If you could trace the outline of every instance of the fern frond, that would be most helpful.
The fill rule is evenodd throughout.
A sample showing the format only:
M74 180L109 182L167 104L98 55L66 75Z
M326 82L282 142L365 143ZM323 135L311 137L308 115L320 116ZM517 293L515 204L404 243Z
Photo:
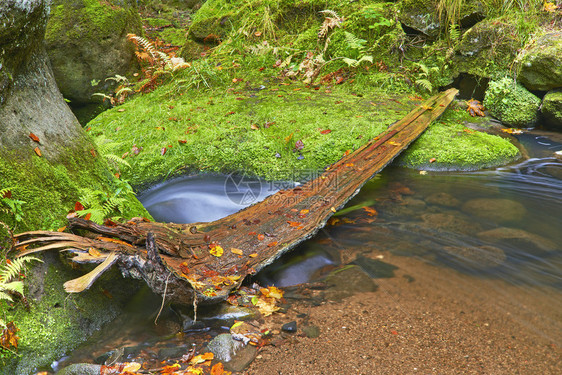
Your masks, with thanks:
M11 292L16 293L23 294L24 290L24 285L22 281L12 281L12 282L0 284L0 289L4 292Z
M319 11L319 13L323 13L326 17L326 14L330 15L333 18L341 19L338 14L335 11L329 10L328 9L326 10Z
M426 79L419 79L415 81L415 84L425 89L430 92L433 90L433 87L430 81Z
M146 39L146 38L138 36L134 34L130 33L131 34L127 34L127 38L130 40L135 42L135 44L139 45L147 51L154 59L159 60L159 56L158 52L151 42Z
M8 294L3 292L0 290L0 301L2 300L6 300L10 302L14 302L13 301L12 297ZM0 323L2 323L4 322L0 320ZM2 326L2 324L0 324L0 329ZM5 327L5 324L4 325Z
M17 258L11 261L7 264L3 266L0 266L0 288L11 280L18 275L23 269L26 263L33 261L42 261L36 257L28 256Z
M365 45L367 41L358 37L353 34L348 32L344 32L345 37L348 47L352 49L358 49L356 50L362 51L365 47Z

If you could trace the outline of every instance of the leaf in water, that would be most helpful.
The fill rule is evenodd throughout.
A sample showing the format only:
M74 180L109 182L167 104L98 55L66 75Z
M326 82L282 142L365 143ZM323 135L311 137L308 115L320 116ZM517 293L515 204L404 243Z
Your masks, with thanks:
M40 151L39 147L35 147L34 150L35 153L40 157L42 156L41 149Z
M332 132L332 130L328 129L324 129L326 130L321 130L320 133L324 135L324 134L328 134Z
M378 215L378 212L374 209L370 207L366 206L363 206L365 207L361 207L364 209L368 216L374 216Z
M226 372L225 373L223 364L221 362L217 363L211 368L211 375L225 375L230 374L230 372Z
M220 245L212 244L209 246L211 247L210 252L210 254L216 257L220 257L222 256L224 251L222 247Z
M40 141L39 137L34 134L35 133L30 132L29 135L30 138L34 141L38 143L40 142Z

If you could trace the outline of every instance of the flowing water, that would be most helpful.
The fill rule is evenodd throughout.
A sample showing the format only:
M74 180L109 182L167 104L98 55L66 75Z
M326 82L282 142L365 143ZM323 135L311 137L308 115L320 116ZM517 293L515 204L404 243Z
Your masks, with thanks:
M423 263L454 270L469 278L489 280L489 288L500 288L504 283L523 288L536 288L536 294L541 296L552 311L562 311L562 198L562 162L553 157L555 151L562 150L562 143L557 141L554 134L527 133L518 137L529 153L529 160L494 170L466 173L455 172L422 174L417 171L389 168L369 182L344 210L334 216L320 233L268 267L254 278L260 283L288 286L320 279L337 266L351 262L359 266L372 277L392 276L392 265L374 261L386 253L416 259ZM179 178L162 183L141 194L139 198L158 221L186 222L209 221L232 213L274 192L276 185L240 177L203 175ZM164 337L163 327L155 328L148 316L141 316L128 330L122 321L113 325L120 328L112 339L94 339L82 353L100 353L113 347L130 344L150 346ZM152 307L152 314L159 309L159 299L147 293L148 297L138 296L144 306ZM84 354L75 354L70 362L81 360L92 361ZM530 314L541 314L532 307L525 307ZM513 300L516 295L504 295L505 301ZM194 341L198 331L189 332ZM560 322L550 321L554 325L559 328ZM454 281L442 279L444 285Z

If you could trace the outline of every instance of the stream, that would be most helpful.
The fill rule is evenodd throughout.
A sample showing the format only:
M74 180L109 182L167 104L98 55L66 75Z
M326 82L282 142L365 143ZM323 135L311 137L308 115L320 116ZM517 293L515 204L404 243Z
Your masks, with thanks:
M384 262L384 253L404 257L440 268L453 269L464 277L487 280L491 288L500 288L504 283L523 288L536 288L536 293L554 311L562 311L562 265L562 162L553 157L554 152L562 149L562 137L552 133L531 132L516 136L529 152L530 159L512 165L492 170L473 172L427 173L399 168L387 168L364 186L359 194L314 237L282 257L252 279L262 285L273 285L284 287L320 280L339 266L351 263L357 265L372 278L393 277L393 266ZM219 308L201 312L201 325L193 327L180 336L175 333L182 330L177 311L166 307L162 312L158 325L153 324L162 299L147 290L141 290L131 303L130 315L111 324L68 357L54 364L55 369L72 363L102 361L118 352L130 361L144 350L150 352L149 357L156 362L204 343L217 334L225 331L236 316ZM211 221L230 214L274 192L278 185L236 176L199 175L182 177L163 182L140 194L139 198L156 220L178 222ZM498 303L512 300L514 296L506 293ZM526 306L527 312L541 314L532 306ZM540 335L550 335L544 328L538 328ZM442 278L443 285L453 281Z

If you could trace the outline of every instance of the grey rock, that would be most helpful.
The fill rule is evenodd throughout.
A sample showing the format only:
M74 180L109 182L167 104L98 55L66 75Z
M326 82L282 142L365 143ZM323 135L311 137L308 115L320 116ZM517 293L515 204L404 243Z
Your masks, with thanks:
M338 301L358 293L365 292L373 292L377 290L378 286L373 281L371 277L361 269L361 267L354 265L352 265L345 268L332 272L324 281L330 286L325 292L326 299Z
M297 323L296 321L293 321L283 324L282 328L282 331L291 333L295 333L297 330Z
M82 363L77 364L73 364L62 369L55 374L57 375L99 375L101 371L101 365Z
M257 354L257 348L251 345L245 345L240 341L234 340L231 334L220 334L210 341L207 347L207 349L215 355L215 359L223 362L225 369L235 372L239 372L245 369L255 358Z

